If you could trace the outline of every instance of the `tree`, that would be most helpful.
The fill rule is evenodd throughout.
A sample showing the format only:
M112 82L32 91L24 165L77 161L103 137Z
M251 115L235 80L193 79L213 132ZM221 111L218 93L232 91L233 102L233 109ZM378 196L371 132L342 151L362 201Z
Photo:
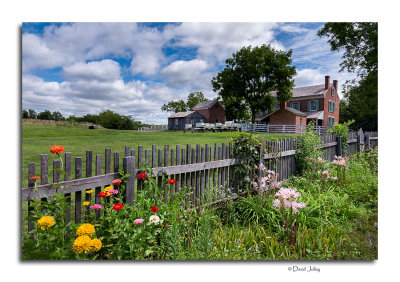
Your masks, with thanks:
M199 103L204 101L208 101L208 99L204 97L204 95L201 91L199 92L194 92L189 94L186 103L184 100L172 101L168 102L168 104L164 104L161 108L162 111L173 112L175 113L180 112L190 111Z
M52 120L52 113L48 110L43 111L45 112L40 112L37 116L38 119L45 120Z
M318 36L326 36L331 47L331 51L338 51L344 49L343 60L340 64L341 68L340 71L346 70L349 72L358 73L359 81L352 80L345 83L344 88L344 99L341 103L340 118L341 122L345 122L354 119L355 121L351 126L352 129L357 129L361 127L365 130L377 130L378 118L378 86L378 24L374 22L365 22L343 23L337 22L335 23L326 23L318 32Z
M22 118L25 119L29 118L29 114L27 110L23 110L22 113Z
M271 94L272 91L276 91L276 99L279 101L289 101L291 98L291 90L294 85L293 77L296 73L295 67L291 65L292 61L291 57L292 51L285 52L276 50L269 45L261 45L263 46L253 48L250 46L241 48L238 52L234 53L232 57L226 60L226 67L212 79L213 90L217 92L226 108L227 113L236 119L240 116L244 116L247 110L250 114L254 123L255 117L258 112L272 109L275 99Z
M37 118L37 114L34 110L30 109L28 110L29 114L29 118L32 119L36 119Z
M62 114L58 111L54 111L52 114L52 120L58 121L65 120L65 119Z

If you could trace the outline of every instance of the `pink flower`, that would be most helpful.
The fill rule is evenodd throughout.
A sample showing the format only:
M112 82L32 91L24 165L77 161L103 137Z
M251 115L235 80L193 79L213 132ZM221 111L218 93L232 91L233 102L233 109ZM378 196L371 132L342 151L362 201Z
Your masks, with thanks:
M142 219L138 219L134 220L135 225L136 224L140 224L143 223L144 220Z
M118 190L109 190L108 193L116 195L117 193L118 195Z
M98 210L102 208L100 204L97 204L90 206L91 209Z
M275 199L274 202L273 206L276 208L282 207L281 206L281 201L279 199Z
M272 181L271 186L273 189L278 189L280 187L281 183L279 182L273 182Z
M285 200L286 199L294 199L300 197L300 193L298 193L296 189L288 188L282 188L274 195L277 197Z

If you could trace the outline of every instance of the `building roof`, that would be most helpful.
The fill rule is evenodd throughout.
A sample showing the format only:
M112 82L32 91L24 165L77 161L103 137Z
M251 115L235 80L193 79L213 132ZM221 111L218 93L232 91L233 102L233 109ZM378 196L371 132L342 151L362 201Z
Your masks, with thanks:
M324 112L325 111L313 111L311 112L305 112L305 115L306 113L308 119L319 119L323 120Z
M285 109L295 114L295 115L306 116L307 116L307 114L296 109L290 107L286 107Z
M193 111L188 111L186 112L179 112L175 113L172 115L167 118L180 118L185 117L195 112Z
M215 100L201 102L197 104L197 105L193 107L193 110L202 110L211 108L213 106L219 101L217 99L213 99ZM223 107L222 103L221 106Z
M321 85L317 85L301 87L293 88L292 91L292 98L298 98L310 96L315 96L322 95L326 93L327 89L325 89L325 84L319 84ZM272 91L271 94L272 96L276 96L276 91Z

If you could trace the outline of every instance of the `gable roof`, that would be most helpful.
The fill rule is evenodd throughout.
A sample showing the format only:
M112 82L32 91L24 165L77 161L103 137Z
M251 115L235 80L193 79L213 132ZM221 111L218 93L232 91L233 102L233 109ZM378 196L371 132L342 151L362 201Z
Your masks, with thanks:
M185 117L195 112L193 111L189 111L185 112L179 112L175 113L168 117L169 118L178 118Z
M215 100L208 101L204 101L199 103L195 106L194 105L193 110L201 110L208 109L215 105L218 102L219 103L217 99L213 99ZM220 105L224 108L222 104Z
M293 88L292 91L292 98L297 98L309 96L315 96L322 95L326 93L327 89L325 89L325 84L319 84L321 85L317 85L301 87ZM276 96L276 91L272 91L271 94L272 96Z
M287 107L283 109L286 110L287 110L292 113L299 116L307 116L307 114L296 109L289 107ZM261 121L282 109L278 109L264 116L258 116L256 117L256 121Z

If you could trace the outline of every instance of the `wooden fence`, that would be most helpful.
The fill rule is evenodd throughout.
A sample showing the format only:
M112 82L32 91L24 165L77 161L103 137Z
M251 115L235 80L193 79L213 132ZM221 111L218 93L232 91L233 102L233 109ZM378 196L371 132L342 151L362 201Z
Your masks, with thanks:
M282 125L260 124L248 124L244 123L241 127L241 130L245 132L269 133L294 134L300 134L306 131L310 126L306 125ZM314 130L314 131L318 133L318 135L326 134L328 131L329 126L313 126Z
M215 143L212 147L208 144L202 147L198 144L193 147L189 144L182 148L179 144L172 148L166 144L162 150L155 145L150 149L144 150L143 146L138 146L137 151L126 145L123 160L123 171L132 175L127 179L126 188L126 204L131 205L135 202L136 193L140 193L141 185L137 175L145 166L152 169L153 174L157 176L162 172L177 180L176 184L163 184L165 201L184 186L190 187L189 200L189 205L193 206L205 197L214 201L223 200L227 192L239 193L239 187L235 186L234 166L240 161L232 156L232 144L220 144ZM65 216L66 222L74 219L77 223L81 222L84 216L88 216L90 212L90 207L81 205L84 200L92 203L100 203L99 192L102 191L102 187L110 185L113 180L120 177L119 170L120 152L111 152L111 149L105 149L105 159L102 161L102 155L93 156L92 151L86 151L86 167L82 169L82 157L72 158L71 153L65 153L63 162L64 170L68 176L64 175L63 182L60 173L56 170L62 166L60 160L53 160L52 182L49 181L49 167L47 154L41 154L40 172L36 170L36 163L28 163L28 188L22 188L22 201L28 201L54 195L58 192L64 193L68 200L70 207ZM279 175L279 181L287 179L296 173L295 152L295 138L287 138L279 141L271 141L267 140L266 147L261 149L263 157L260 161L265 163L267 167L276 171ZM319 136L323 142L324 159L333 161L335 155L342 155L341 140L334 135L327 134ZM351 133L348 142L348 153L351 154L359 150L364 144L364 139L370 142L377 142L377 133L371 133L359 134ZM33 176L40 175L40 183L35 193ZM55 183L67 187L62 189L53 187ZM96 193L90 194L84 192L90 189L94 189ZM33 223L28 222L28 230L33 229ZM93 163L95 175L92 175ZM28 206L28 215L31 211Z
M168 125L151 125L153 126L142 127L138 128L138 131L163 131L168 130Z

